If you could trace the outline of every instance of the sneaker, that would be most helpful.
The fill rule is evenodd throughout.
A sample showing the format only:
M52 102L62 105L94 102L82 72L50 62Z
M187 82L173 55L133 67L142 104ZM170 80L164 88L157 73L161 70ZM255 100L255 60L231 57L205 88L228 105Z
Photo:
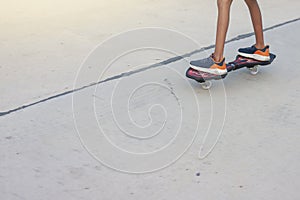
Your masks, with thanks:
M215 62L213 58L213 54L209 57L204 59L193 61L190 62L190 67L194 69L202 72L206 72L212 74L218 75L222 75L227 74L227 70L225 61L225 57L221 62Z
M260 61L270 61L270 53L268 44L267 46L266 46L262 49L257 49L254 44L253 46L245 48L241 48L238 50L238 54L241 56L248 58L251 58Z

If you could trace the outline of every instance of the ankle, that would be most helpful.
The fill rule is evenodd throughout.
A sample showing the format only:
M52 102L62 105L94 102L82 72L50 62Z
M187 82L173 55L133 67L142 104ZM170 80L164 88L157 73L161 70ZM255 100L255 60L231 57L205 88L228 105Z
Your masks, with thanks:
M218 55L214 53L213 52L212 56L211 56L215 63L219 63L222 62L223 58L224 58L223 55Z
M257 49L261 49L265 48L266 45L264 44L257 44L259 43L255 44L255 46Z

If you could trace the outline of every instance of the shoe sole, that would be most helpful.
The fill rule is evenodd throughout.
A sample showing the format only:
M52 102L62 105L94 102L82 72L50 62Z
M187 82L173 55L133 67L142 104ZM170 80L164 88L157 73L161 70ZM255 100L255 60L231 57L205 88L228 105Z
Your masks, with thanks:
M216 75L223 75L227 74L227 69L223 70L219 69L215 68L217 69L204 68L198 67L191 65L190 66L191 68L195 70L208 73Z
M247 58L251 58L256 60L264 62L269 61L270 61L270 56L264 56L256 54L249 54L238 52L239 55Z

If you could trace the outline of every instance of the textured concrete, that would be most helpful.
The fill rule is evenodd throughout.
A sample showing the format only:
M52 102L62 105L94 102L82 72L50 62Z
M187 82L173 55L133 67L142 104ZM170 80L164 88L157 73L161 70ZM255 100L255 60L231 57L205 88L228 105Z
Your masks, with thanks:
M25 38L17 34L2 42L7 45L13 43L32 49L32 54L24 54L25 61L18 56L14 59L4 54L5 50L1 47L1 56L5 58L0 68L5 76L1 81L0 152L0 199L99 199L103 200L120 199L217 199L283 199L292 200L299 199L300 138L299 134L300 122L300 96L299 83L300 69L299 46L300 22L296 21L277 27L266 32L266 38L273 51L278 57L272 65L262 68L259 74L253 76L245 69L230 73L224 81L215 81L212 89L208 91L202 90L198 84L185 78L184 74L189 60L206 56L211 53L211 49L194 53L190 53L202 46L210 46L213 32L204 33L187 25L186 34L194 38L198 43L181 34L167 30L155 29L140 30L117 37L94 51L83 64L75 83L75 88L80 88L94 82L101 82L64 95L72 86L81 60L99 38L92 37L96 28L79 27L87 32L86 38L76 42L72 36L67 50L58 48L44 35L40 41L47 41L47 45L38 42L36 47L31 43L40 37ZM297 17L298 0L287 4L279 0L272 3L264 2L266 23L271 26ZM234 59L236 48L253 44L253 36L231 42L226 45L226 55L228 61ZM132 48L144 45L144 49L131 52L111 63L106 71L104 65L97 69L97 65L111 62L111 54L116 54L127 48ZM233 18L231 37L247 32L249 24L239 23L236 11ZM152 19L151 15L162 15L144 5L143 9L149 9L150 16L141 18L163 27L168 20L158 20L158 16ZM191 1L187 11L195 21L190 23L201 23L197 17L201 15L192 4L197 5L195 1ZM41 99L46 100L8 114L4 112L21 106L36 102ZM188 53L184 59L171 59L164 63L147 68L151 64ZM268 12L282 10L285 6L289 10L284 15L268 16ZM64 38L73 32L60 32L57 24L52 24L57 28L55 34ZM63 73L58 73L56 66L52 76L50 72L52 63L58 63ZM39 51L39 55L33 54L40 46L49 47L49 52ZM174 27L165 27L183 31L185 27L172 21ZM183 10L186 3L178 1L174 6ZM110 48L119 42L128 38L127 42L115 48ZM130 20L121 30L131 27L135 27ZM146 1L154 7L160 5L158 1ZM175 10L173 16L183 20L184 14L177 16ZM147 41L160 48L149 48ZM85 7L78 6L78 10L86 13ZM65 60L59 59L67 54L71 57ZM22 52L16 46L8 49ZM131 71L119 77L120 72ZM30 66L24 71L21 66ZM151 31L151 37L147 36L147 31ZM241 24L233 29L234 23ZM43 68L36 68L46 62ZM38 16L43 11L35 11ZM113 33L120 31L112 28ZM161 8L168 7L162 3ZM88 37L91 43L86 43ZM36 58L42 59L35 62Z
M141 0L132 0L124 2L123 0L102 1L96 0L78 0L74 2L70 0L29 0L25 1L11 0L0 7L0 24L2 28L0 34L0 67L1 71L0 90L2 95L0 111L11 109L20 105L32 102L72 88L73 82L78 68L83 60L94 47L112 36L128 30L144 27L161 27L179 31L197 41L200 47L212 44L214 40L216 15L216 2L209 0L180 0L175 2L170 0L159 1ZM267 27L299 17L299 10L300 2L296 0L291 0L287 3L283 0L261 1L264 17L264 25ZM235 1L232 8L231 23L228 38L252 31L251 23L248 16L248 12L243 1ZM117 69L113 74L117 74L129 68Z

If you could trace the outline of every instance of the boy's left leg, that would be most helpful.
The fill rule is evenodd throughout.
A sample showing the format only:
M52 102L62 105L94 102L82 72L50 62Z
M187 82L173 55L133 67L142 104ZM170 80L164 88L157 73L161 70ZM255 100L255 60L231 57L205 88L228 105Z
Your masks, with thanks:
M216 35L215 50L213 54L207 58L190 62L190 65L193 69L201 71L218 75L223 75L227 73L227 71L225 59L223 55L226 36L229 24L230 12L230 8L233 0L217 0L218 9L218 13L217 30Z
M217 25L216 38L214 56L214 60L217 62L221 62L224 57L223 55L224 51L225 42L229 24L230 16L230 11L231 5L233 0L219 0L217 1L218 9L218 16Z

